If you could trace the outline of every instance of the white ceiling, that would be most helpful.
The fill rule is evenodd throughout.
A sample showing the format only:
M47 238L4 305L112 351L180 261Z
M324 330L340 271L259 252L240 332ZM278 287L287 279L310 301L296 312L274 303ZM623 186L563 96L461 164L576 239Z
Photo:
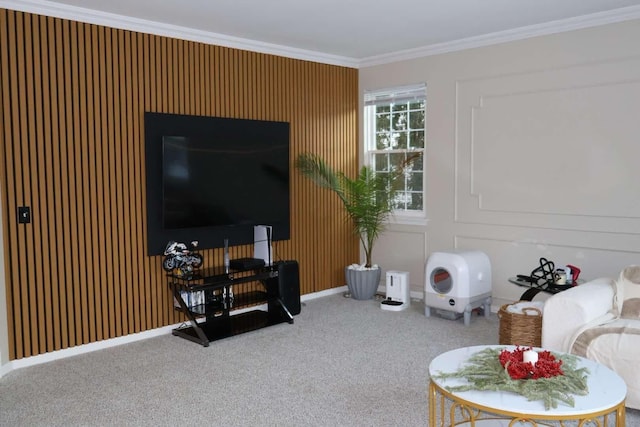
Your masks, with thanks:
M165 34L178 29L189 32L192 38L215 38L226 41L225 45L245 44L259 50L292 51L295 56L322 55L334 59L326 62L361 63L413 51L425 51L457 45L461 48L490 43L626 20L640 18L640 0L336 0L55 0L24 0L8 1L0 0L0 7L59 16L100 23L120 23L130 28L136 25L149 28L159 24Z

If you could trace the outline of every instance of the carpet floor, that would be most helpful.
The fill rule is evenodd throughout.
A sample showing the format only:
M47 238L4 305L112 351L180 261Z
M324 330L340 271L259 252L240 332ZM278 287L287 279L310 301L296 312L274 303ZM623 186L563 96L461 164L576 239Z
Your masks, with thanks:
M0 380L0 426L168 426L179 425L262 426L427 426L428 363L436 355L458 347L498 343L498 319L493 313L489 318L473 315L470 326L464 326L463 321L424 316L422 302L414 301L409 309L401 312L383 311L376 300L358 301L334 295L307 301L293 324L282 324L212 343L206 348L171 334L13 371ZM627 426L640 426L640 411L627 410Z

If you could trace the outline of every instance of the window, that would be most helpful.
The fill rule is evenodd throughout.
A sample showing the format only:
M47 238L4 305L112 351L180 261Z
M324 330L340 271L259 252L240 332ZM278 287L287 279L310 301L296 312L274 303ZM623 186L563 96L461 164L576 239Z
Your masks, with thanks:
M364 98L364 114L365 162L372 167L375 173L388 173L401 166L408 158L417 157L405 168L404 182L394 201L396 216L411 217L424 217L424 172L425 138L426 85L417 85L386 90L366 92Z

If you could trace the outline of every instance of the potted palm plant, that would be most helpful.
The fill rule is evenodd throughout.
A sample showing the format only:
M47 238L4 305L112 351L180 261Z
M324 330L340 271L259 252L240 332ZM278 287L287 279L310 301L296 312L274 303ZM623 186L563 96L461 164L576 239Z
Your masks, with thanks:
M319 186L334 192L340 199L346 211L347 217L353 223L354 231L359 237L364 250L365 262L363 266L349 266L345 268L346 281L351 296L355 299L371 299L375 295L380 279L381 271L378 266L372 264L372 250L377 239L384 230L389 216L393 213L395 195L403 182L401 178L404 173L404 169L417 158L420 154L408 157L403 164L399 165L384 173L374 173L373 169L367 165L361 167L358 174L355 178L351 178L329 166L324 160L315 154L304 153L299 155L296 161L296 167L302 174L310 179Z

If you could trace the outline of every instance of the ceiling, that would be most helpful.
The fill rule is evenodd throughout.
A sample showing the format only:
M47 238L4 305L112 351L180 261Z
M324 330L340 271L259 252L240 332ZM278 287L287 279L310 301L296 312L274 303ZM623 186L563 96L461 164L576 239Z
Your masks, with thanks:
M359 63L415 51L442 50L448 46L471 47L473 43L480 45L626 20L640 18L640 0L350 0L76 0L28 0L8 1L0 0L0 7L52 15L77 14L76 20L108 21L140 25L149 28L156 24L167 34L171 30L188 30L193 38L213 37L223 41L225 45L245 43L257 50L291 51L295 55L321 55L339 61Z

